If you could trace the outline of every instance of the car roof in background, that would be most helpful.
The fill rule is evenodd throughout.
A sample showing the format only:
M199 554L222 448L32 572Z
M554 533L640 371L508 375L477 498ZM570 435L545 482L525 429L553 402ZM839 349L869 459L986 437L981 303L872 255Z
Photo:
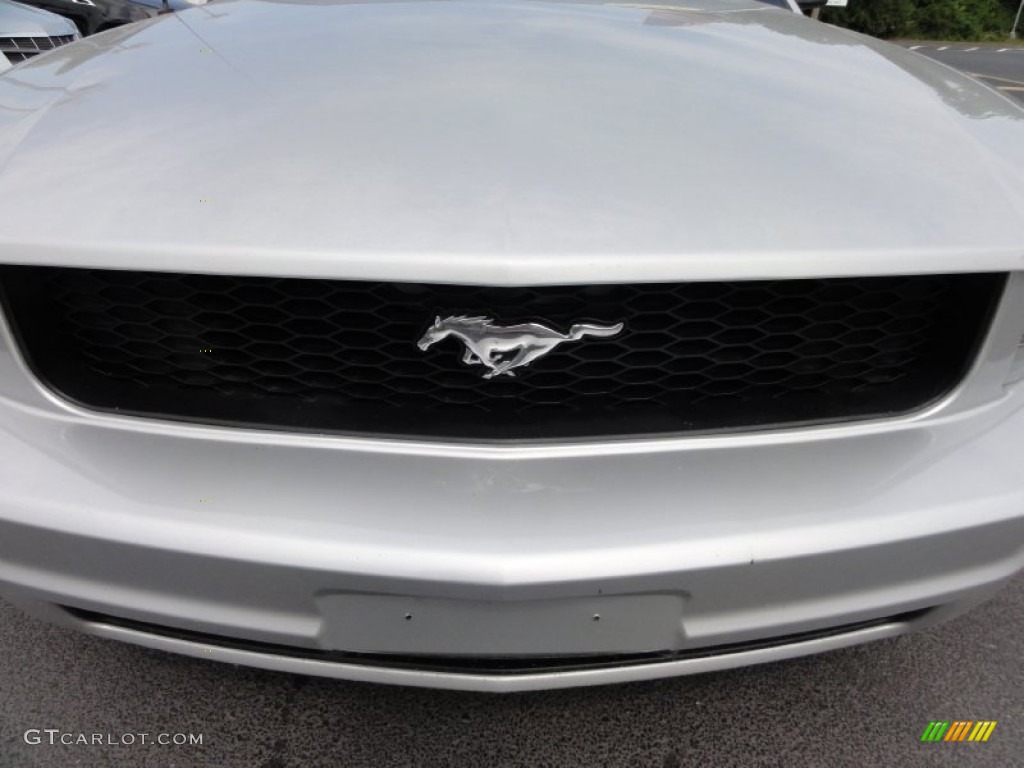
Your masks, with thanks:
M9 0L0 0L0 37L45 37L69 34L77 31L71 22L56 14Z

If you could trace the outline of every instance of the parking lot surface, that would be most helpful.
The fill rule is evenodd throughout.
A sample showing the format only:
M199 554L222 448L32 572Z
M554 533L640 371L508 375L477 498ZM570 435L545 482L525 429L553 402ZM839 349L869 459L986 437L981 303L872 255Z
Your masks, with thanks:
M905 42L905 46L922 54L965 72L971 75L1008 96L1024 103L1024 44L1015 46L994 44Z

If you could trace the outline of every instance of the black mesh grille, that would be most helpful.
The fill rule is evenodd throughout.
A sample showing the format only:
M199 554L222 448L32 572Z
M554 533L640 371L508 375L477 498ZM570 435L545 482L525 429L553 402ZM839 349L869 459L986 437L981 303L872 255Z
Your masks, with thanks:
M41 52L53 49L62 45L69 43L74 39L74 35L63 35L48 37L0 37L0 50L10 62L15 63L25 60Z
M943 275L802 280L507 288L9 267L0 271L8 312L31 365L43 380L70 399L95 408L182 419L331 432L508 439L667 433L841 420L898 414L923 406L950 390L961 379L983 334L1005 275ZM536 321L563 333L578 323L626 324L618 336L566 342L512 377L483 378L484 367L462 363L463 345L451 337L422 352L416 344L436 316L487 314L499 325Z

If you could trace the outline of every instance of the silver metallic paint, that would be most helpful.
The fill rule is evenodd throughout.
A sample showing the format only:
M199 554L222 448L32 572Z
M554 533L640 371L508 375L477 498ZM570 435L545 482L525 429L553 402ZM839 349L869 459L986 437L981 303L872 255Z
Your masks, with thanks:
M707 13L669 4L646 7L523 0L380 3L224 1L69 47L0 80L0 211L0 261L265 274L500 284L783 277L1024 268L1024 141L1024 110L966 76L905 50L823 25L762 4L710 0Z

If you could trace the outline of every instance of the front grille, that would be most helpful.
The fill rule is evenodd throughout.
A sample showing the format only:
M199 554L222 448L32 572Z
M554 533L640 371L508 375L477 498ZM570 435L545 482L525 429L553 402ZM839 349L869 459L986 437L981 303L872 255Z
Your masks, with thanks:
M4 267L0 274L6 308L28 361L40 378L65 397L88 407L131 414L258 427L401 436L498 439L528 439L651 434L792 425L895 415L922 407L951 390L963 376L985 331L1006 275L942 275L738 282L563 286L507 288L19 267ZM424 352L416 344L437 315L489 315L498 324L538 322L564 333L577 323L626 324L619 335L564 343L512 377L482 378L482 366L462 363L463 345L451 337Z
M50 50L73 41L75 35L62 35L47 37L0 37L0 50L10 62L15 63L25 60L41 52Z

